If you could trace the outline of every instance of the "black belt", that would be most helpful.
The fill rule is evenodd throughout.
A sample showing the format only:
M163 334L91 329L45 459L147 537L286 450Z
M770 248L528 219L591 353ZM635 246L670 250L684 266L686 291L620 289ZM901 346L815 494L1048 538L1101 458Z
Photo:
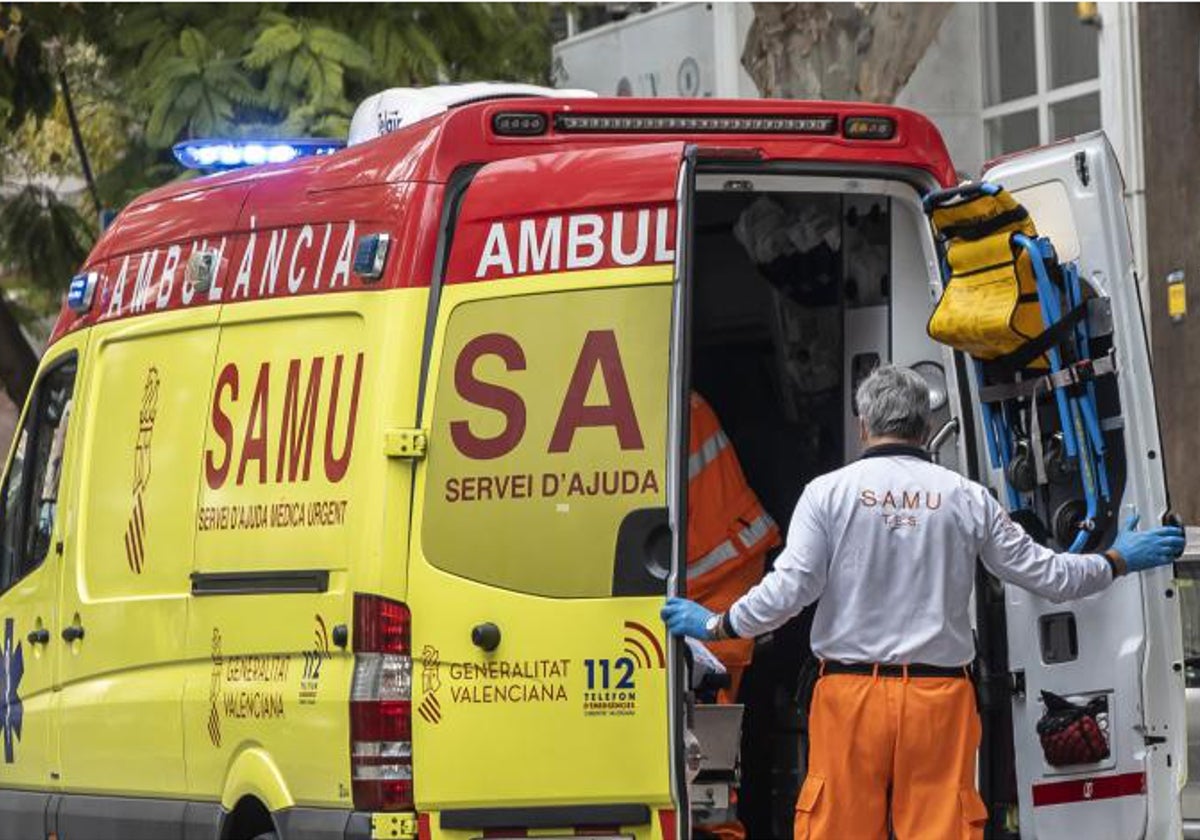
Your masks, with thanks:
M821 675L839 674L874 675L885 677L903 677L907 671L908 677L952 677L967 678L969 674L967 666L940 666L917 663L907 665L862 663L851 663L826 660L821 663Z

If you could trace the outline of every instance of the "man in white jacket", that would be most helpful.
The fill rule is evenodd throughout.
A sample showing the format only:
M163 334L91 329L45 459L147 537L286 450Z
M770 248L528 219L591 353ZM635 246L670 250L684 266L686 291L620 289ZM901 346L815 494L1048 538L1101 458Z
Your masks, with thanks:
M981 838L987 813L974 784L980 726L967 669L975 655L969 612L976 556L997 577L1057 602L1100 592L1120 575L1172 562L1184 549L1183 529L1169 526L1138 533L1133 519L1105 554L1078 555L1053 552L1030 539L984 487L931 462L922 445L929 432L929 394L924 380L910 370L884 365L862 383L855 394L866 451L860 460L810 482L796 506L784 550L771 573L723 613L715 614L690 601L672 597L662 612L672 633L707 640L760 635L775 629L820 597L812 629L812 649L822 664L810 715L809 770L797 804L795 838L884 840L890 823L897 838Z

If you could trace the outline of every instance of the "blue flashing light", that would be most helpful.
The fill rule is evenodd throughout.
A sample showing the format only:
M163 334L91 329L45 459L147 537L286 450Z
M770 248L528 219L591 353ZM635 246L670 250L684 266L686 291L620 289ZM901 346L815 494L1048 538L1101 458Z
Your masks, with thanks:
M82 314L90 309L98 280L98 272L88 272L75 275L71 280L68 288L67 301L69 308L77 314Z
M272 163L285 163L304 157L322 156L332 154L344 148L345 144L342 140L315 138L259 140L237 140L203 139L182 141L172 148L178 161L186 168L204 171L216 171Z

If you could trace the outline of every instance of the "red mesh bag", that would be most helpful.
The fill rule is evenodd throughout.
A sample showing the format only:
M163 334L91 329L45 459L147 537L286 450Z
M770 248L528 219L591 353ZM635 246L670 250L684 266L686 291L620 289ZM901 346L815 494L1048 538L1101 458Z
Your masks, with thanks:
M1104 731L1107 717L1107 700L1102 696L1094 699L1085 705L1076 704L1056 694L1043 690L1041 694L1046 710L1036 726L1046 761L1053 766L1095 763L1108 757L1110 753L1108 741Z

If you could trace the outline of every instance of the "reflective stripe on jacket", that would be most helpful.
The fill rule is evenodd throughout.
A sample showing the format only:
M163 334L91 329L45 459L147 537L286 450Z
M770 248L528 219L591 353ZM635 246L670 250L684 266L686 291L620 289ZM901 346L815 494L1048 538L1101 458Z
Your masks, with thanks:
M725 434L714 411L703 398L694 392L691 396L688 503L688 596L714 611L724 611L763 577L766 554L781 542L779 529L747 483L731 443ZM753 645L752 638L709 644L726 665L749 663Z

